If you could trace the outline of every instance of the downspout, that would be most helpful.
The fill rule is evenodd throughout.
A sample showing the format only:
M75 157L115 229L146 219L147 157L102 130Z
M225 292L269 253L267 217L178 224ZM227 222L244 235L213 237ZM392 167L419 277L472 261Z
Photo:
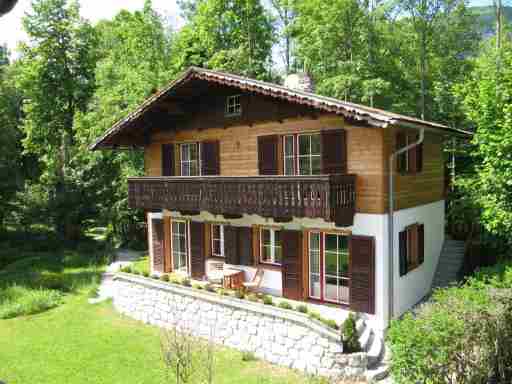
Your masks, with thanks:
M388 238L389 246L388 250L389 260L389 291L388 296L389 302L388 325L394 314L394 272L395 268L394 245L394 168L395 160L397 156L421 144L424 139L424 128L418 128L419 133L419 137L417 141L402 148L391 154L389 160L389 202L388 225Z

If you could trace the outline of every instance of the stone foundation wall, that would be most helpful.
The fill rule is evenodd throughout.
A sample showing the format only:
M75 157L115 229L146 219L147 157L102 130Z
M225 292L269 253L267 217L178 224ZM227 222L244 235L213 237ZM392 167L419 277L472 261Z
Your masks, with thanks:
M132 275L118 274L114 280L114 293L113 302L116 309L126 315L149 324L167 328L174 327L188 331L193 335L210 339L216 343L241 350L253 352L257 357L275 364L322 376L356 378L364 377L368 358L365 353L349 355L343 354L339 334L301 313L193 289Z

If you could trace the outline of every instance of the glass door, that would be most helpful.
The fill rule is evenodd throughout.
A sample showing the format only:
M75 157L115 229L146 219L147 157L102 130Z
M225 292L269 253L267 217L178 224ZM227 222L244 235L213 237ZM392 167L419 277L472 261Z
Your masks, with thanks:
M344 304L349 304L349 287L350 283L349 270L349 262L348 237L342 234L334 233L311 232L309 238L309 297L323 301Z
M172 251L173 267L173 271L180 272L188 273L188 257L189 253L188 248L188 238L187 221L177 221L173 220L171 225L172 239Z

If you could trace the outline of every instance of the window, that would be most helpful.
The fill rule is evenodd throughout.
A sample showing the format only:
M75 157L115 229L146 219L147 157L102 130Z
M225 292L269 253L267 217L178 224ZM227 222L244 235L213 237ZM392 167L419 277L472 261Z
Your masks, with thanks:
M261 248L260 255L260 260L262 263L275 264L280 265L282 261L282 249L281 244L280 231L275 229L262 228L260 232L260 244Z
M321 156L321 139L320 134L303 134L299 135L287 135L283 137L284 163L284 175L316 175L321 174L321 165L322 161Z
M424 262L424 224L414 224L405 228L405 230L399 233L399 246L400 268L400 277L415 269Z
M199 143L187 143L185 144L180 144L180 160L181 176L200 176L200 147Z
M423 159L423 143L422 143L397 156L397 171L401 173L417 173L422 171ZM396 147L397 150L405 147L417 141L419 135L413 134L398 133L396 141L397 143Z
M172 240L172 248L173 270L175 271L188 272L188 236L187 221L174 221L173 219L171 227L172 237L171 242Z
M296 161L295 150L295 135L288 135L283 137L283 141L284 157L284 175L295 175L295 165Z
M220 225L214 224L211 226L212 248L212 256L219 257L225 257L224 246L224 225Z
M349 301L349 258L348 237L342 234L334 233L311 232L309 236L309 296L317 300L347 304Z
M348 273L349 263L348 240L346 236L338 234L325 234L324 261L324 300L340 303L346 303L349 301L348 292Z
M229 117L234 116L240 116L242 111L240 99L240 95L234 95L232 96L228 96L226 100L226 106L225 115Z

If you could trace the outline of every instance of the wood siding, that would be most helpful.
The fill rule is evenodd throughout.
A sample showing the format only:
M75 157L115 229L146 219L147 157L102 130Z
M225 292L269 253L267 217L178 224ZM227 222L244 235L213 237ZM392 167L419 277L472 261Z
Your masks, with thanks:
M258 163L258 136L277 134L281 135L344 128L346 132L347 152L347 173L357 174L357 202L356 211L362 213L383 213L387 211L388 201L388 160L390 153L394 150L397 130L393 128L384 129L378 128L354 126L345 123L341 117L327 114L316 118L306 117L286 119L279 121L249 125L242 125L217 128L199 129L190 128L176 131L162 131L152 135L152 142L145 150L145 162L146 176L162 176L161 144L196 141L219 140L220 154L220 174L224 176L254 176L259 174ZM442 137L432 134L426 134L423 149L423 171L414 175L397 175L395 181L397 197L396 208L403 209L444 199L443 187L444 183L442 145ZM278 166L282 172L282 163Z

